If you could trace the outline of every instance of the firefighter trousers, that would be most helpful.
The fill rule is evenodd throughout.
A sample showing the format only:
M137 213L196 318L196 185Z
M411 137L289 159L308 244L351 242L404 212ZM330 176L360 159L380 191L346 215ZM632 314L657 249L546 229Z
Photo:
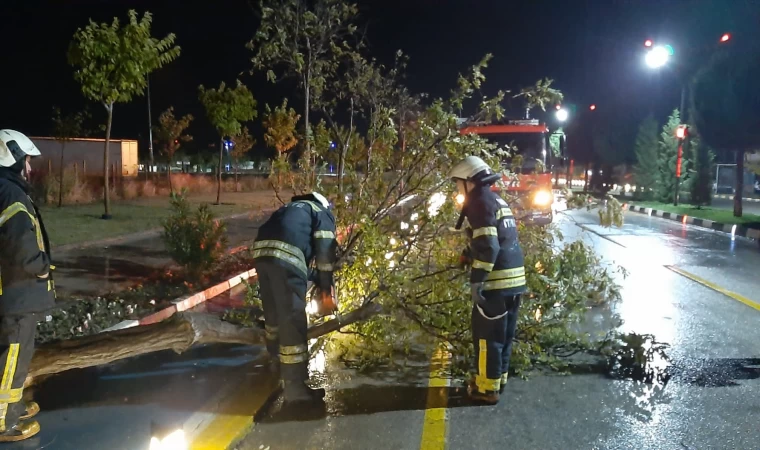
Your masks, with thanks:
M520 295L505 295L498 291L487 291L483 293L487 303L479 308L473 306L472 317L472 333L474 342L476 375L475 382L478 391L482 393L489 391L498 391L503 379L505 383L508 372L514 337L516 332L518 311L520 304Z
M22 398L24 382L27 376L30 364L34 351L34 344L37 320L35 315L31 314L11 315L0 318L0 361L3 367L0 382L0 432L4 432L17 424L20 416L24 414L26 408Z
M273 356L277 355L280 363L280 373L283 380L288 381L307 381L308 375L307 319L305 309L306 305L305 301L307 288L307 279L295 270L291 270L271 261L261 259L256 261L256 267L264 313L268 352Z

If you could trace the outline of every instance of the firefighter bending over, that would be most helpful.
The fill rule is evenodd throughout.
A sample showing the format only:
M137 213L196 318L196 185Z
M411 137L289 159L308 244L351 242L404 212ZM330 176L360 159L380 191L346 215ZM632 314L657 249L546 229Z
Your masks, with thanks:
M482 159L469 155L452 169L451 177L456 183L459 191L465 198L462 208L462 215L468 222L468 233L471 237L470 245L466 252L473 263L470 277L472 306L472 331L475 349L476 376L468 391L473 400L490 404L497 404L507 381L512 345L516 329L520 297L526 290L526 283L523 252L519 244L515 219L508 204L490 188L499 178Z
M264 312L268 352L274 358L279 358L280 376L284 386L284 402L297 402L320 401L324 396L324 389L312 389L305 384L308 379L308 361L306 303L307 279L315 281L322 303L333 303L333 267L336 257L335 220L326 197L317 192L306 195L293 197L290 203L277 210L259 230L254 246L255 267L257 272ZM315 259L316 271L310 271L310 266Z
M29 159L41 154L31 140L21 133L11 130L0 130L0 352L0 364L3 368L0 383L0 442L20 441L36 435L40 429L38 422L26 420L39 413L39 407L35 402L24 403L22 399L23 387L33 354L37 319L36 314L54 307L55 298L48 238L38 210L29 195L31 188L27 180L30 172Z

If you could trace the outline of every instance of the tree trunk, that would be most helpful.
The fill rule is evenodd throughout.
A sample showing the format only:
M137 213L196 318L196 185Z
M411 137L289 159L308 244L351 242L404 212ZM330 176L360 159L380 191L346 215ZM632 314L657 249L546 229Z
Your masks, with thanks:
M305 92L305 109L304 113L305 127L305 152L304 157L307 163L306 167L309 167L311 164L311 147L310 124L310 88L309 84L310 76L310 68L306 79Z
M250 345L262 345L265 341L264 329L244 327L220 320L217 316L207 314L183 312L159 323L99 334L82 338L42 345L35 352L27 378L26 385L31 384L33 378L65 371L107 364L123 359L165 350L172 350L180 354L196 344L222 343ZM308 338L313 339L334 331L351 324L371 318L382 311L378 304L370 303L335 319L310 327L308 331Z
M170 154L168 160L169 158L169 161L167 169L167 176L170 189L170 193L174 193L172 179L172 175L171 171L172 167L172 162L173 158L171 154Z
M742 150L736 152L736 184L734 198L734 217L742 217L743 213L743 207L742 202L744 186L744 151Z
M65 139L61 144L60 172L59 188L59 192L58 207L62 207L63 194L64 182L64 161Z
M220 140L220 149L218 165L218 178L217 195L216 206L221 204L220 198L221 198L222 174L223 155L224 143L224 139L223 136Z
M146 74L147 90L147 98L149 130L149 164L148 172L152 172L155 163L154 159L153 138L152 122L151 105L151 92L150 87L149 74ZM171 188L171 179L170 181L170 190Z
M237 192L239 191L238 186L238 180L239 166L239 162L236 158L235 163L235 192Z
M110 199L109 160L109 151L111 130L112 126L113 108L114 104L112 103L106 106L108 116L107 123L104 156L104 212L102 219L107 220L111 218L110 209Z

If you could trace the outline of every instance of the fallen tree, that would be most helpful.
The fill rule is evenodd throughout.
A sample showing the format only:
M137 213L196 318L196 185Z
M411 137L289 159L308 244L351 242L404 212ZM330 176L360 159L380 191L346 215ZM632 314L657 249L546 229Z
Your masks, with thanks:
M74 369L78 369L107 364L119 360L155 352L169 350L179 353L183 353L195 345L222 343L229 344L259 345L264 343L264 330L260 328L236 325L209 314L184 312L176 314L167 320L154 324L98 334L81 338L56 342L40 346L34 354L26 384L32 384L35 378ZM370 303L353 311L309 328L308 336L311 340L373 316L379 312L379 305Z

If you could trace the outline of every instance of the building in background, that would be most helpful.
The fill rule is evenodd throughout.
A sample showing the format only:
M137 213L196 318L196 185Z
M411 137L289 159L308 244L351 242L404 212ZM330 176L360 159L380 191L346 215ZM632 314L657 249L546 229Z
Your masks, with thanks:
M103 163L105 139L77 138L66 142L63 162L65 167L76 168L77 172L87 177L102 176L104 168ZM115 176L126 177L136 177L138 173L138 144L136 140L129 140L111 139L109 146L109 163ZM32 159L32 165L34 170L45 172L51 170L55 173L59 173L61 160L61 142L52 137L30 137L42 154L42 157Z

